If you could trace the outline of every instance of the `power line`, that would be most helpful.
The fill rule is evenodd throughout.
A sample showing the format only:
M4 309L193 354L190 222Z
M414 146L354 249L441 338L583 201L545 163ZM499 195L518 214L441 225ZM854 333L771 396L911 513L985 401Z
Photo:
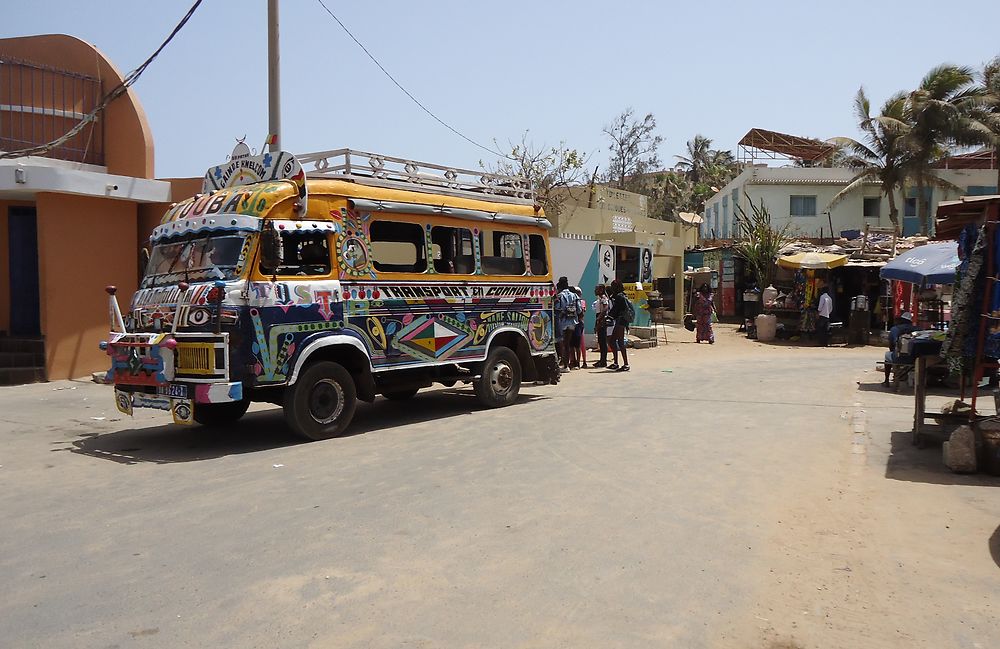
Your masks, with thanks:
M460 132L437 116L396 80L388 71L352 33L346 26L327 6L323 0L316 0L322 7L340 26L345 32L364 52L386 76L393 83L420 108L436 121L452 132L473 145L490 153L504 158L511 159L508 155L499 152L479 143Z
M112 102L124 94L130 86L134 84L161 52L173 39L185 25L195 12L203 0L196 0L184 16L157 49L138 67L127 74L123 81L105 95L97 107L84 116L81 121L59 138L45 144L10 152L0 153L0 159L6 159L46 153L70 140L84 129L87 125L96 120L97 116Z

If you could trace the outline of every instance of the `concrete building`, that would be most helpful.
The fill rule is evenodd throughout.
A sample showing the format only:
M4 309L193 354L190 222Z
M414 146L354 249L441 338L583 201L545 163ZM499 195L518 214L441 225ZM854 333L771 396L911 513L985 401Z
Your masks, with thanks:
M836 236L845 231L864 230L865 226L890 227L888 199L882 195L879 183L865 183L831 207L833 198L848 185L858 172L852 169L823 166L836 150L835 146L823 141L753 128L739 141L737 158L744 167L741 173L706 202L701 229L703 239L728 239L738 237L736 221L740 208L749 214L751 200L757 205L762 200L770 212L774 226L791 225L793 235L805 237ZM936 175L961 189L961 193L939 188L927 188L932 215L939 202L956 199L963 195L979 195L997 193L997 160L988 152L951 157L939 164ZM896 201L902 234L907 236L918 233L920 228L917 212L916 189L910 189L906 196L896 195Z
M848 230L863 230L865 225L890 227L888 199L881 194L881 186L875 183L866 184L830 208L829 204L857 173L852 169L832 168L770 167L760 165L748 167L706 203L701 230L701 237L727 239L736 237L735 219L738 213L737 205L749 214L749 200L759 203L763 199L777 227L789 222L795 234L806 237L830 236L831 228L835 235ZM941 169L936 172L943 179L962 188L964 194L937 188L929 189L932 214L939 202L956 199L965 194L996 194L996 171L988 169ZM896 202L904 235L916 234L919 230L915 191L911 191L909 197L897 196Z
M138 248L171 199L172 183L154 179L152 133L136 94L129 91L111 103L74 138L37 155L0 159L0 384L79 377L107 368L107 356L97 348L109 329L105 285L118 285L121 295L129 296L137 286L139 270ZM45 35L0 40L0 152L20 151L55 141L101 104L102 97L122 81L122 73L92 45L67 35Z
M674 292L667 301L672 301L674 295L683 295L684 250L698 243L698 228L689 224L655 219L647 217L646 196L604 186L562 188L561 195L564 200L559 214L548 214L553 226L550 236L560 238L588 238L601 242L610 242L619 247L647 247L653 252L652 275L654 281L666 278L674 278ZM682 307L673 309L671 319L680 322L684 312ZM558 244L554 244L553 255L557 252Z

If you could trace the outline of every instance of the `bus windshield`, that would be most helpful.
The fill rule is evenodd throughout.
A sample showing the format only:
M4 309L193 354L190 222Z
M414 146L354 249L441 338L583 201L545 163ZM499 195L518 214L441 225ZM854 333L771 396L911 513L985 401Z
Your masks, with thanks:
M146 288L182 280L193 281L232 280L238 277L240 258L247 234L228 233L219 235L191 235L158 243L153 247L141 287Z

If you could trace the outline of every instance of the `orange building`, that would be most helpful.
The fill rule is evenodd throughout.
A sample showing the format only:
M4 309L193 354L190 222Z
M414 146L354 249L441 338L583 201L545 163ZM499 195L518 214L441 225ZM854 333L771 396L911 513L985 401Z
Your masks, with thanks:
M107 335L109 324L105 286L115 284L126 303L139 282L139 248L172 199L172 182L154 179L153 139L144 111L131 90L109 104L84 130L62 145L38 155L0 159L0 385L79 377L108 368L108 358L97 346ZM17 151L52 142L80 122L124 78L114 65L92 45L65 34L0 39L0 152ZM193 183L181 181L179 199L195 192Z

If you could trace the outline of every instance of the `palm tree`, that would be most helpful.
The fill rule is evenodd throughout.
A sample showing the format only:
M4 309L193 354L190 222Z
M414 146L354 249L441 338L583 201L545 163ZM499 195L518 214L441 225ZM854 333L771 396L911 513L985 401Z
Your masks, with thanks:
M881 191L888 199L890 220L894 227L899 228L898 210L895 199L895 192L902 189L905 183L908 159L901 142L909 130L906 120L907 95L901 92L890 97L883 105L879 115L871 116L870 101L861 87L855 96L854 108L860 129L864 135L864 142L846 137L832 138L832 142L848 152L845 165L858 171L845 187L833 198L826 209L829 210L846 196L862 187L865 183L878 182L881 186Z
M932 170L933 163L948 154L950 145L964 146L983 142L986 137L984 125L975 118L974 110L983 105L983 91L974 85L973 71L969 67L944 64L934 68L925 75L918 88L909 94L907 104L907 118L910 128L905 139L905 145L908 150L908 175L914 182L917 192L917 212L923 234L930 231L929 199L924 188L932 185L946 188L961 193L961 189L939 178Z
M711 148L712 140L705 137L699 134L687 142L687 156L675 156L678 160L677 167L683 170L685 174L692 183L698 183L701 179L704 170L712 161L712 152Z
M990 132L987 143L992 146L994 160L998 167L997 188L1000 193L1000 55L984 65L981 75L982 83L980 87L983 97L982 104L974 115Z

